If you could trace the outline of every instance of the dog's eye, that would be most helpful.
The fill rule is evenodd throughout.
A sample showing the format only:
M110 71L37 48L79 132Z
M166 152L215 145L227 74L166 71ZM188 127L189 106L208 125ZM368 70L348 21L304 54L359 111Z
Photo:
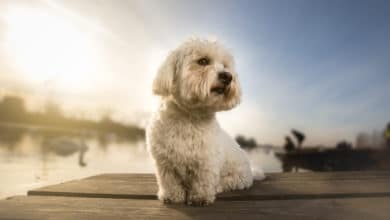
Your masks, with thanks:
M210 60L206 57L202 57L204 58L201 58L198 60L197 61L198 64L204 66L208 65L210 62Z

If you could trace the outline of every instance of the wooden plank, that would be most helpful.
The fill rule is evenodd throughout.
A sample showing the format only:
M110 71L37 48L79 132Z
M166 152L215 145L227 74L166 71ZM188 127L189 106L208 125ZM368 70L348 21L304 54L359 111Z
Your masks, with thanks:
M383 171L381 172L343 172L321 173L305 173L283 174L270 174L266 180L262 182L255 182L253 186L249 190L228 192L218 195L218 200L260 200L293 199L328 198L359 197L377 197L390 196L390 172ZM73 181L29 191L28 195L64 196L102 198L107 198L150 199L156 199L157 186L154 176L150 174L105 174L97 176Z
M267 179L272 179L273 181L278 180L288 181L297 180L307 180L305 179L316 181L314 180L331 179L351 179L355 180L364 179L374 179L383 178L385 179L390 178L390 171L354 171L342 172L313 172L291 173L271 173L267 174ZM96 180L100 179L109 180L127 180L135 178L142 180L155 181L154 174L146 174L142 173L132 174L127 173L121 174L116 173L116 174L111 173L109 174L102 174L86 178L87 179L92 179Z
M390 219L390 197L378 198L319 199L309 200L280 200L258 201L218 201L211 206L199 208L182 205L165 205L156 200L110 199L69 197L59 197L51 196L47 197L35 196L26 197L22 196L6 200L0 201L0 219L170 219L211 219L215 220L220 219L271 219L275 220L280 219L351 219L355 220L362 219L368 219L372 220L381 219Z

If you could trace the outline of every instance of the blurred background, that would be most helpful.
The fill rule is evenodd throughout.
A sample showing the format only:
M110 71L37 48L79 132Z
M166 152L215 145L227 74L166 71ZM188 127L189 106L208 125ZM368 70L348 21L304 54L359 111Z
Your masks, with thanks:
M218 117L222 125L248 153L254 166L260 165L268 172L298 172L351 170L390 169L390 100L390 43L390 2L385 0L366 1L332 0L321 1L299 0L190 1L170 0L117 0L113 1L95 0L84 1L72 0L1 0L0 5L0 198L23 193L32 188L102 173L139 173L154 172L154 167L145 149L144 128L151 113L158 105L158 98L152 95L151 83L158 67L170 50L191 36L220 40L234 55L243 90L243 103L233 110L220 113Z

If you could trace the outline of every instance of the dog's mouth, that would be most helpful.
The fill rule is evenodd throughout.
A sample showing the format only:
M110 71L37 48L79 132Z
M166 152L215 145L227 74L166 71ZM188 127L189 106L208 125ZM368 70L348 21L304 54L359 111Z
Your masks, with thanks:
M211 90L211 92L215 93L219 95L220 95L224 94L228 92L228 87L226 86L216 86L218 87L213 87Z

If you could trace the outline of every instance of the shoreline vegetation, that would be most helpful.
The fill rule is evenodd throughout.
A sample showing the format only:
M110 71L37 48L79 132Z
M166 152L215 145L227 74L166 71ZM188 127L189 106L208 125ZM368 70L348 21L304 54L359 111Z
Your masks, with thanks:
M92 132L99 134L111 133L116 135L121 138L134 140L143 138L145 133L144 129L134 125L129 125L112 120L109 116L104 116L98 121L94 121L86 119L79 119L68 117L63 115L59 106L52 103L47 104L43 112L31 112L26 110L24 100L23 98L16 96L4 96L0 101L0 126L4 127L23 128L35 130L41 130L47 132L75 134L82 134Z

